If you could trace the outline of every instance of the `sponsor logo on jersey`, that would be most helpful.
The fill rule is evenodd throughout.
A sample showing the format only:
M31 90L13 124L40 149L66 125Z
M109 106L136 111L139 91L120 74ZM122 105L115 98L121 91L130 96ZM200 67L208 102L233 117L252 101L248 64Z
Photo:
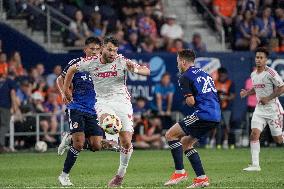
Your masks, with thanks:
M117 76L117 71L110 71L106 72L100 72L96 74L96 77L104 78L115 77Z
M255 88L265 88L265 84L257 84L253 85L254 87Z

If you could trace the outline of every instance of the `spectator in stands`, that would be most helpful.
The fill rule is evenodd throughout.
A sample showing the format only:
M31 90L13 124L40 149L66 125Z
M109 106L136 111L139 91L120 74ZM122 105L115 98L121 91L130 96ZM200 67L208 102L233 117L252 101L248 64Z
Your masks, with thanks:
M138 52L139 54L142 50L142 49L139 43L138 38L138 33L134 31L130 33L129 34L128 38L129 38L127 43L123 46L121 50L122 50L127 53L133 53Z
M117 11L118 7L116 7L116 3L119 1L108 0L104 0L104 3L101 5L99 10L101 15L102 15L102 20L104 21L108 21L107 33L115 31L117 28L117 26L121 24L119 18Z
M278 35L280 40L280 44L279 49L274 49L275 51L280 52L284 52L284 9L282 8L277 8L275 12L276 14L277 19L276 22L276 27L277 35Z
M0 74L7 75L8 73L8 68L7 59L7 55L5 53L1 52L0 53Z
M155 39L154 41L151 37L147 36L148 37L145 37L143 42L141 42L142 52L149 53L153 53L155 49Z
M235 86L232 80L229 79L228 72L225 68L222 67L218 69L218 78L215 82L216 89L217 89L220 100L222 113L222 126L224 126L224 135L223 148L228 148L228 141L229 139L229 144L231 148L234 148L234 134L231 128L230 127L232 108L232 103L236 96L235 91ZM217 142L217 148L220 148L221 146L222 135L223 129L217 131L217 139L216 144Z
M73 42L75 46L83 46L84 44L85 38L89 37L91 35L87 25L83 20L83 14L81 10L77 10L75 14L75 22L71 22L69 26L70 30L72 31L69 36L69 37Z
M50 131L50 126L49 122L50 120L48 116L40 116L40 127L44 134L43 140L47 142L53 143L56 142L55 138L49 135L51 134L47 133ZM32 97L32 113L45 113L45 110L43 105L44 99L40 93L38 92L34 92L31 97Z
M183 40L178 38L179 39L175 39L172 44L168 50L169 52L174 53L175 53L182 50L183 48L184 50L184 44Z
M262 13L262 17L258 19L257 20L257 25L259 28L259 37L261 41L262 45L268 45L271 39L276 37L276 33L275 24L273 17L271 15L271 8L269 7L265 7Z
M0 74L0 153L3 152L9 151L9 148L6 147L5 142L5 134L8 133L9 129L11 114L11 108L14 112L18 111L18 109L16 97L16 86L13 80L9 79L6 74Z
M41 63L37 63L39 64L36 64L35 68L38 74L38 81L42 81L46 80L46 77L44 76L45 70L45 68L43 64Z
M21 107L22 107L30 103L31 102L32 88L32 84L27 80L23 80L20 82L20 86L17 90L16 95L20 102Z
M155 97L152 106L154 113L157 113L157 115L161 116L162 121L163 125L163 129L168 129L172 125L172 121L171 117L172 109L173 97L175 92L175 88L172 82L171 83L171 78L170 74L166 72L162 76L161 81L160 83L155 85L154 93Z
M192 39L192 41L188 44L188 48L191 49L192 49L196 52L205 52L207 51L206 44L202 42L202 39L200 34L198 33L194 33Z
M258 37L258 28L254 22L251 11L250 10L246 10L244 16L244 18L240 23L237 29L236 34L236 38L235 47L240 50L255 50L260 43L260 39Z
M99 12L95 12L93 13L92 14L91 18L89 22L89 26L93 36L95 37L99 37L101 40L105 35L107 30L108 22L106 19L104 22L102 22L101 15Z
M156 149L160 149L163 147L162 136L162 129L161 120L157 117L152 117L154 118L150 118L149 121L145 120L146 122L146 124L142 122L138 123L134 128L134 142L133 144L135 148L147 149L152 148Z
M125 44L127 43L125 39L124 38L124 34L123 30L117 30L115 33L114 37L118 40L119 44L119 50L123 50Z
M0 53L4 52L3 51L3 44L1 38L0 40Z
M144 15L143 17L139 19L138 26L140 34L143 37L150 37L153 41L157 36L157 29L155 21L151 18L152 12L152 7L150 6L145 6L144 9Z
M161 30L161 36L165 38L167 40L165 41L172 40L179 38L182 38L184 34L182 27L178 24L177 25L176 20L177 16L174 14L170 14L166 16L166 23L162 25Z
M11 57L9 61L9 71L14 73L17 77L26 75L26 72L22 64L22 61L20 53L18 51L14 51L16 52L13 52Z
M52 73L48 75L46 81L47 79L47 86L49 87L53 87L55 83L56 78L60 75L62 71L62 67L60 65L56 65L53 70L53 73Z
M125 34L125 36L129 36L131 33L136 32L136 33L138 32L138 28L136 22L136 17L134 16L130 16L132 17L127 17L124 23L123 24L122 28Z
M237 0L213 0L213 10L216 16L216 22L215 24L217 31L221 32L221 31L224 25L226 27L224 27L226 34L226 36L228 36L230 41L232 26L232 24L234 19L237 13Z

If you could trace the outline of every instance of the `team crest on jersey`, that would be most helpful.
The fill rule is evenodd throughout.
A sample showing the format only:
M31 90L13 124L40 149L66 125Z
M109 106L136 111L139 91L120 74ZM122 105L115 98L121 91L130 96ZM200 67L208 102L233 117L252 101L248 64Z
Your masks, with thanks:
M111 66L111 69L115 71L116 69L116 64L115 64Z
M74 129L78 128L79 126L78 122L74 122L72 126Z

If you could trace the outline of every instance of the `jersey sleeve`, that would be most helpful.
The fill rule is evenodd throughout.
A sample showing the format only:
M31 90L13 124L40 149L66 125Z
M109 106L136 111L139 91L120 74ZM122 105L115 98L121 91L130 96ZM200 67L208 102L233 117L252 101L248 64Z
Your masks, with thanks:
M77 64L76 62L76 67L79 72L88 72L91 65L98 57L96 56L89 56L91 57L81 58L81 59Z
M69 68L69 67L73 65L72 62L74 60L70 61L67 65L67 67L66 65L61 74L61 75L64 79L66 75Z
M269 73L270 77L271 82L272 80L273 85L277 86L275 87L280 87L284 85L284 83L282 79L278 73L274 70L271 70L269 71L270 75Z
M128 70L126 63L127 62L131 62L135 67L139 67L140 65L135 62L134 61L127 58L120 54L119 53L118 57L120 60L122 66L124 70Z
M184 76L181 76L179 80L179 85L184 97L185 97L185 98L193 95L192 83L189 79Z

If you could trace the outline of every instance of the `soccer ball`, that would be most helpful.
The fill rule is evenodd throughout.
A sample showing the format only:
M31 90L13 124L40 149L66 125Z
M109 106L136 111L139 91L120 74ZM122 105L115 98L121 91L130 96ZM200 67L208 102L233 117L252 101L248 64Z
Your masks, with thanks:
M107 118L106 116L102 122L101 126L104 131L109 134L113 135L119 133L122 128L122 125L120 120L118 116L114 115L108 115Z
M38 141L37 143L36 141L35 147L35 151L40 152L46 152L47 150L47 143L43 141Z

